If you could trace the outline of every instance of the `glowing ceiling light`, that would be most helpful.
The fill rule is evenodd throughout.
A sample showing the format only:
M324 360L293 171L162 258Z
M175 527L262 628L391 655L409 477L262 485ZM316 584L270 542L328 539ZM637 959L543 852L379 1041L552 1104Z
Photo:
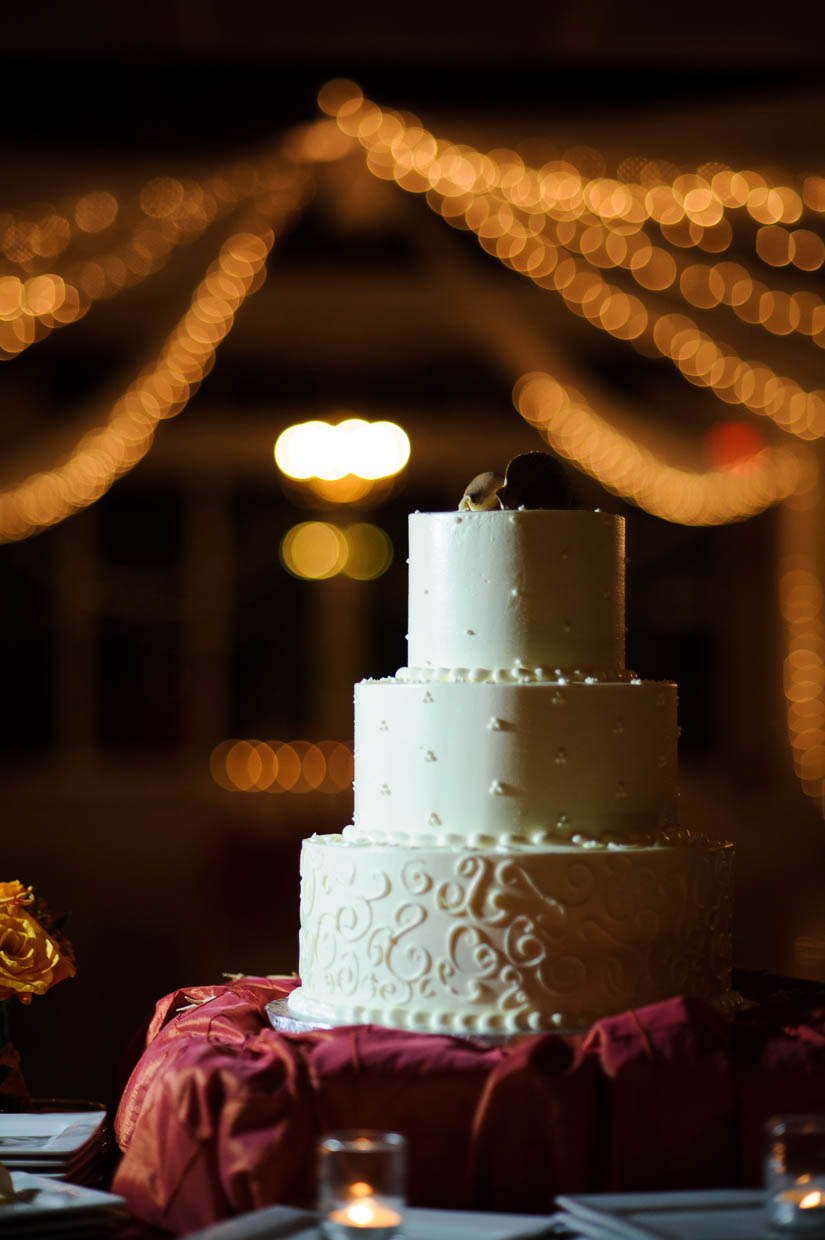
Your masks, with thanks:
M394 423L383 421L371 423L359 418L348 418L335 425L316 420L288 427L277 439L274 451L277 467L290 478L301 480L316 478L333 481L352 475L365 479L375 479L393 476L402 470L409 459L410 443L406 433Z
M276 463L281 471L290 477L301 480L316 476L316 470L323 452L326 436L330 429L329 425L320 421L312 421L287 428L277 439L274 451Z

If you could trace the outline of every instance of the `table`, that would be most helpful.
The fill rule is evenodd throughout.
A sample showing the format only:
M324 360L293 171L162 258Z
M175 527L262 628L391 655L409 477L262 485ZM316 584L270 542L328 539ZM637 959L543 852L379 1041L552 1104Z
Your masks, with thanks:
M493 1048L479 1041L358 1026L291 1034L273 1031L265 1005L288 994L298 979L241 977L219 985L179 990L161 999L134 1049L135 1064L116 1115L116 1136L123 1155L112 1184L140 1220L182 1235L223 1218L277 1202L305 1207L315 1200L314 1146L320 1132L351 1127L397 1129L407 1134L410 1156L411 1206L548 1214L556 1194L760 1185L763 1122L779 1112L825 1111L825 986L750 973L736 975L734 983L752 1005L728 1020L707 1003L681 997L599 1021L584 1034L527 1036Z

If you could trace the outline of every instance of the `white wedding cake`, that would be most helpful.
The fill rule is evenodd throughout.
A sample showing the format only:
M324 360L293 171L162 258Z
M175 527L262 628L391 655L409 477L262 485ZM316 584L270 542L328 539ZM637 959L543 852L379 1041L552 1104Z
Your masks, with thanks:
M364 1023L431 1032L498 1034L590 1025L596 1018L679 994L724 1001L730 987L732 847L693 835L677 826L677 686L641 680L625 669L624 518L597 511L471 507L455 512L410 515L408 665L391 678L364 681L355 688L354 820L341 834L313 836L302 844L299 986L289 998L289 1013L303 1020L334 1025Z

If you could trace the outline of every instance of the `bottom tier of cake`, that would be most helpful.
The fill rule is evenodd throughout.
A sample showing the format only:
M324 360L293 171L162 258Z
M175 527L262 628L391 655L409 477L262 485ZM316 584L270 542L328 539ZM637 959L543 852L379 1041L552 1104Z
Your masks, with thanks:
M303 843L301 865L300 987L290 996L289 1011L299 1018L328 1024L371 1023L426 1032L509 1033L587 1026L600 1017L680 994L721 1001L729 998L732 940L732 845L696 841L634 848L586 850L572 846L487 848L418 847L350 841L340 835L313 836Z

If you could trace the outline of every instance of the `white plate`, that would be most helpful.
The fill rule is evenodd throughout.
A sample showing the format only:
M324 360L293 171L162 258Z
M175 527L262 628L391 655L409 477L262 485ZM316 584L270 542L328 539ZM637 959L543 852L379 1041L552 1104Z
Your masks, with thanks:
M766 1233L765 1195L762 1191L742 1189L578 1195L557 1197L557 1206L568 1213L558 1216L578 1235L596 1240L758 1240Z
M103 1127L106 1116L71 1113L0 1113L0 1162L7 1162L7 1157L13 1155L16 1160L41 1158L45 1153L51 1158L60 1157L67 1158L78 1153L86 1144L95 1140Z
M0 1235L3 1240L85 1240L95 1240L99 1237L111 1237L116 1228L122 1228L126 1216L120 1214L108 1215L84 1216L42 1219L0 1226Z
M410 1208L404 1213L403 1240L526 1240L550 1235L551 1220L543 1217L415 1208ZM318 1215L284 1206L273 1206L230 1219L190 1235L189 1240L280 1240L318 1240Z
M16 1193L34 1189L36 1193L31 1201L0 1203L0 1237L5 1238L9 1233L37 1224L48 1224L49 1228L59 1225L85 1222L91 1224L101 1223L112 1210L126 1205L124 1199L116 1195L19 1171L11 1171L11 1179Z
M21 1157L15 1154L3 1154L0 1161L9 1171L15 1170L28 1172L32 1174L59 1174L71 1177L74 1171L96 1161L103 1161L109 1149L107 1141L103 1140L90 1143L68 1157L54 1156L47 1154L35 1157Z

